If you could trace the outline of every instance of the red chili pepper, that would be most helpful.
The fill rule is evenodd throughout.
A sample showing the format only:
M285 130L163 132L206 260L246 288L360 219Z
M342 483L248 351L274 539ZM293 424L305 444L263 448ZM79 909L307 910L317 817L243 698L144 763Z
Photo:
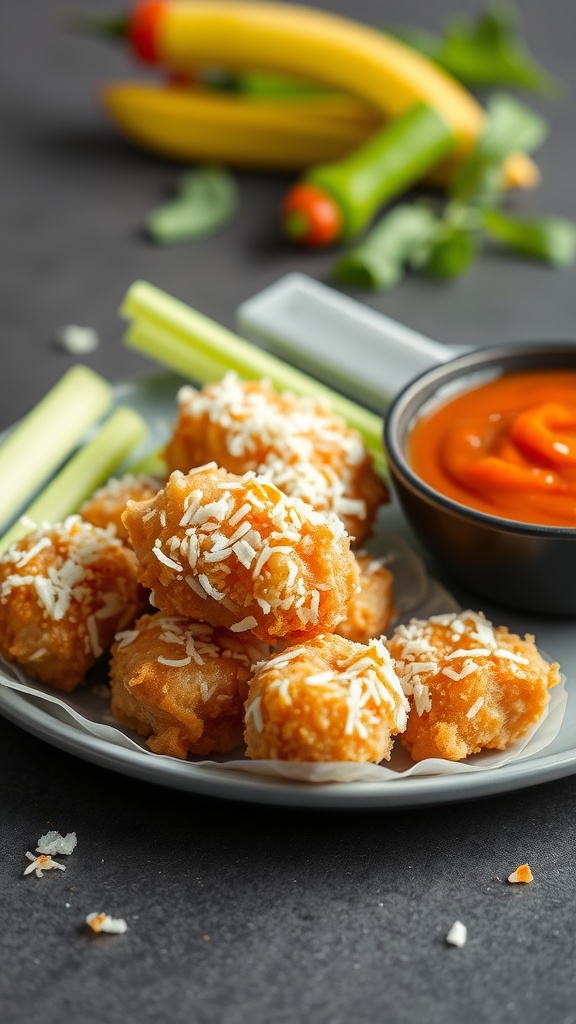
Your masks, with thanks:
M286 196L281 211L283 233L301 245L314 246L330 245L339 238L342 226L342 215L340 209L329 194L316 185L303 182L293 187Z
M128 36L135 51L141 60L147 63L157 63L159 56L157 48L158 28L159 22L167 7L165 0L143 0L136 4L130 15L128 25Z

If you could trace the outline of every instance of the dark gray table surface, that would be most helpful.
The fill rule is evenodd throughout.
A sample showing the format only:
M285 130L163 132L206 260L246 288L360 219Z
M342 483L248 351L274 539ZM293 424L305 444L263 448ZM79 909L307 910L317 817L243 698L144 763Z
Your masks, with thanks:
M1 865L0 1020L11 1022L171 1021L192 1024L346 1024L354 1022L545 1022L575 1023L575 785L571 778L489 800L399 813L309 813L211 801L126 779L62 753L0 719ZM279 239L274 218L288 179L254 174L240 176L241 209L233 226L200 243L165 249L153 247L140 230L145 212L171 190L175 167L134 150L114 135L93 100L100 82L134 73L122 52L62 32L61 22L74 0L23 0L5 5L1 37L4 118L2 155L2 375L0 379L0 427L22 415L75 360L54 348L54 331L64 323L96 326L102 345L86 361L111 379L152 369L149 363L122 348L117 306L130 282L145 277L231 326L238 303L291 269L326 278L331 256L295 252ZM495 340L576 337L575 274L490 255L483 256L469 276L447 287L412 278L388 296L367 296L369 304L442 341L482 345ZM562 105L535 101L551 120L552 133L539 158L544 180L537 193L513 199L516 208L574 216L575 121L574 20L571 0L521 2L529 41L545 63L573 86ZM446 0L333 1L325 4L369 21L438 26L454 5ZM63 872L23 879L24 853L51 827L78 832L78 848ZM87 911L103 908L128 920L126 936L91 938L81 926ZM469 939L465 949L447 948L443 938L456 917L468 924ZM525 859L536 874L531 887L512 887L502 879ZM113 2L93 6L112 12Z

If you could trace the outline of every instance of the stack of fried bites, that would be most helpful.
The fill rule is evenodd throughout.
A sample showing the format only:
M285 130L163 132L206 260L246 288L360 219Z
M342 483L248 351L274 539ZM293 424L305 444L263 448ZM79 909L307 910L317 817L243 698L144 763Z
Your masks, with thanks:
M317 401L274 392L266 382L242 382L233 374L198 391L181 389L176 429L164 452L169 475L166 482L130 477L112 481L63 525L37 530L11 547L0 561L0 650L39 679L70 691L112 641L110 676L113 715L146 738L151 751L181 757L234 750L244 739L249 758L306 761L380 761L389 757L396 733L416 761L430 756L458 760L485 747L503 749L521 737L541 716L559 672L543 660L532 642L491 626L479 613L465 612L398 627L389 641L383 636L395 614L391 574L378 558L351 551L369 536L378 508L388 496L359 435Z

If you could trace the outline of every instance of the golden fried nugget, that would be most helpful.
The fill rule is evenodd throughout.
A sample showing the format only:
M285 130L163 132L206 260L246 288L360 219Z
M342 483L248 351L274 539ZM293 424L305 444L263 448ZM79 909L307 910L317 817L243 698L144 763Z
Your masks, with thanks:
M80 508L80 514L84 520L104 529L111 525L115 528L116 534L124 543L128 542L128 533L121 520L122 515L126 508L128 500L139 501L146 500L154 496L163 485L163 482L156 478L143 475L137 476L128 473L120 478L111 478L103 487L98 489Z
M287 392L277 393L267 381L242 381L233 373L228 373L221 382L207 385L198 392L187 386L179 392L179 412L174 434L166 448L165 455L169 471L178 469L184 472L213 460L229 471L240 475L251 470L270 479L286 494L304 499L317 511L333 511L341 518L355 543L360 544L369 535L377 508L388 500L388 493L384 483L374 470L372 458L359 434L331 412L327 404L314 399L299 397Z
M428 620L412 620L408 626L400 625L387 643L405 693L410 696L412 705L407 728L400 740L416 761L436 757L457 761L486 748L504 750L525 734L540 718L549 699L548 690L559 681L559 665L549 665L538 652L533 637L528 635L523 639L502 627L495 628L481 613L466 611L435 616Z
M388 653L381 640L372 640L367 647L335 635L324 635L289 649L256 667L246 705L246 730L247 756L256 759L275 759L297 761L379 761L389 759L393 736L405 729L408 706Z
M228 631L184 618L160 612L154 615L143 615L134 625L133 629L119 633L113 646L110 675L113 715L147 738L147 745L155 752L185 758L190 753L201 755L232 750L243 741L243 704L247 695L252 663L268 654L268 647L248 636L238 637Z
M263 642L296 641L333 628L342 617L357 585L358 573L345 531L338 517L318 513L301 500L288 498L271 483L250 473L239 478L212 464L187 474L174 471L164 489L147 502L129 504L123 518L140 564L140 582L153 590L153 603L159 608L241 633L250 631Z
M334 631L341 636L358 643L364 643L385 633L391 620L396 613L393 601L393 575L385 566L383 561L360 551L355 557L359 571L359 590L352 598L347 609L346 616L336 627Z
M0 650L7 660L17 662L39 679L65 691L71 691L83 678L96 659L111 643L116 632L133 621L144 605L146 598L137 581L138 564L134 553L123 545L113 534L85 522L78 516L70 516L60 525L34 531L10 547L0 559Z

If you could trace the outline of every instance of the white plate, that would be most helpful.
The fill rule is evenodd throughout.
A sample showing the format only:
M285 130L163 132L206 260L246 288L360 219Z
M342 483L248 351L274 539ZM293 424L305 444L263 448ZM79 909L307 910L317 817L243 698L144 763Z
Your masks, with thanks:
M522 788L576 773L576 711L570 700L560 730L552 743L539 753L514 760L500 767L461 775L419 776L391 781L312 784L265 776L258 776L165 757L156 757L135 748L122 747L86 732L56 705L18 691L0 687L0 711L5 717L46 741L79 757L119 772L173 788L236 800L270 804L328 808L409 807L464 800ZM118 384L115 388L115 401L130 404L140 411L150 424L155 444L161 444L166 437L175 414L174 396L180 381L170 373ZM517 624L508 615L505 620L515 629L537 632L539 643L560 661L568 679L568 691L576 673L576 658L571 649L572 624L555 621L538 623L521 621ZM422 600L425 583L418 560L405 552L399 561L406 580L400 594L411 592L417 605ZM379 535L399 534L410 537L395 507L391 506L381 516Z

